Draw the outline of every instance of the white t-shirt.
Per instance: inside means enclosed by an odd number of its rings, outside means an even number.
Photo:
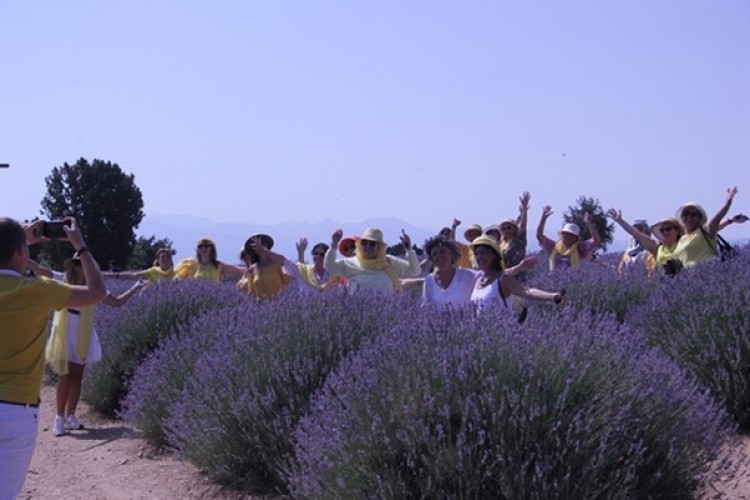
[[[450,306],[459,306],[467,304],[470,302],[475,283],[478,277],[478,273],[476,271],[464,268],[458,268],[448,287],[444,289],[437,284],[434,274],[430,274],[425,277],[422,294],[422,301],[423,305],[434,304],[439,308],[444,309]]]

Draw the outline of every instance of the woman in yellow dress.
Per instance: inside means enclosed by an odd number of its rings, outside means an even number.
[[[207,279],[218,283],[223,275],[230,275],[241,276],[246,272],[244,268],[219,261],[217,257],[217,251],[215,243],[210,238],[202,238],[197,242],[196,253],[196,257],[184,259],[175,267],[175,274],[174,279]]]
[[[247,267],[242,278],[237,285],[238,289],[247,295],[251,295],[260,300],[275,299],[289,283],[295,278],[294,274],[296,267],[283,256],[271,251],[275,241],[269,236],[264,234],[256,234],[246,240],[241,256]]]
[[[102,272],[103,277],[108,278],[113,278],[117,280],[128,280],[133,281],[146,280],[153,285],[161,281],[169,280],[173,279],[175,274],[172,256],[174,250],[167,248],[159,248],[155,255],[155,260],[151,268],[141,271],[111,272]]]

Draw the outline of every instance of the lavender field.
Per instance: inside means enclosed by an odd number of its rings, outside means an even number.
[[[173,447],[217,481],[251,493],[279,492],[300,498],[693,498],[713,479],[717,464],[726,476],[737,459],[725,444],[750,430],[750,248],[744,246],[731,261],[709,263],[673,278],[648,278],[640,272],[622,276],[607,266],[592,265],[577,272],[531,275],[530,283],[544,289],[568,289],[567,305],[531,304],[524,325],[505,314],[476,315],[469,309],[441,313],[421,306],[413,295],[346,294],[343,290],[305,295],[289,292],[276,302],[259,303],[239,295],[231,284],[176,282],[152,286],[122,309],[100,308],[96,322],[105,352],[103,361],[91,367],[84,380],[84,400],[100,411],[132,421],[155,447]]]

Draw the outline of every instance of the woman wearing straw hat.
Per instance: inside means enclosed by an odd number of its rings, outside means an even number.
[[[324,264],[325,269],[331,274],[346,277],[349,281],[350,291],[361,289],[371,289],[389,291],[400,290],[400,278],[410,278],[417,277],[420,272],[420,264],[415,251],[411,247],[411,239],[403,230],[400,239],[406,251],[407,260],[402,259],[386,254],[386,246],[381,229],[367,228],[356,244],[356,256],[337,260],[337,248],[344,233],[339,229],[335,231],[332,236],[331,246],[326,253]]]
[[[458,243],[461,254],[461,257],[459,261],[459,266],[463,268],[475,268],[476,266],[472,255],[470,246],[474,239],[475,239],[483,234],[483,230],[480,224],[470,224],[463,234],[465,239],[469,244]],[[454,218],[454,225],[457,221],[459,226],[461,222]],[[455,233],[455,228],[457,224],[454,228],[454,235]]]
[[[665,218],[650,227],[650,231],[658,240],[653,239],[640,227],[630,224],[623,218],[620,210],[612,208],[607,211],[608,216],[616,222],[642,246],[650,254],[653,264],[649,265],[649,259],[646,263],[649,270],[659,269],[668,274],[675,274],[674,264],[666,264],[675,258],[674,253],[677,243],[683,232],[683,228],[676,218]]]
[[[480,311],[486,308],[499,306],[511,309],[506,300],[512,295],[536,301],[545,301],[560,304],[566,295],[564,290],[557,293],[549,292],[525,286],[511,275],[502,272],[502,256],[497,242],[491,237],[483,235],[473,241],[472,250],[479,268],[479,272],[470,299]]]
[[[196,257],[183,259],[175,268],[175,274],[174,279],[207,279],[218,283],[223,275],[235,275],[240,276],[246,271],[242,267],[236,266],[224,263],[218,260],[216,246],[213,240],[204,237],[197,242],[196,251]]]
[[[736,186],[727,190],[727,195],[724,203],[709,222],[705,211],[699,204],[691,202],[685,204],[678,208],[676,215],[682,222],[685,232],[679,240],[675,252],[675,257],[680,260],[685,268],[690,268],[700,263],[718,256],[716,248],[718,232],[723,218],[727,213],[738,190]]]
[[[590,260],[591,256],[601,243],[600,235],[593,224],[590,212],[584,212],[583,218],[592,237],[590,240],[580,241],[580,228],[576,224],[566,223],[558,234],[559,240],[555,241],[545,236],[544,231],[546,221],[553,212],[551,207],[548,205],[543,208],[542,215],[537,230],[537,238],[540,245],[549,255],[550,272],[560,268],[578,268],[582,262]]]

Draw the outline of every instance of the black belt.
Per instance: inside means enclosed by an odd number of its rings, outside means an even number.
[[[75,309],[68,309],[69,314],[80,315],[80,311]]]
[[[34,404],[28,403],[15,402],[13,401],[0,400],[0,403],[5,404],[35,408],[39,408],[39,402]]]

